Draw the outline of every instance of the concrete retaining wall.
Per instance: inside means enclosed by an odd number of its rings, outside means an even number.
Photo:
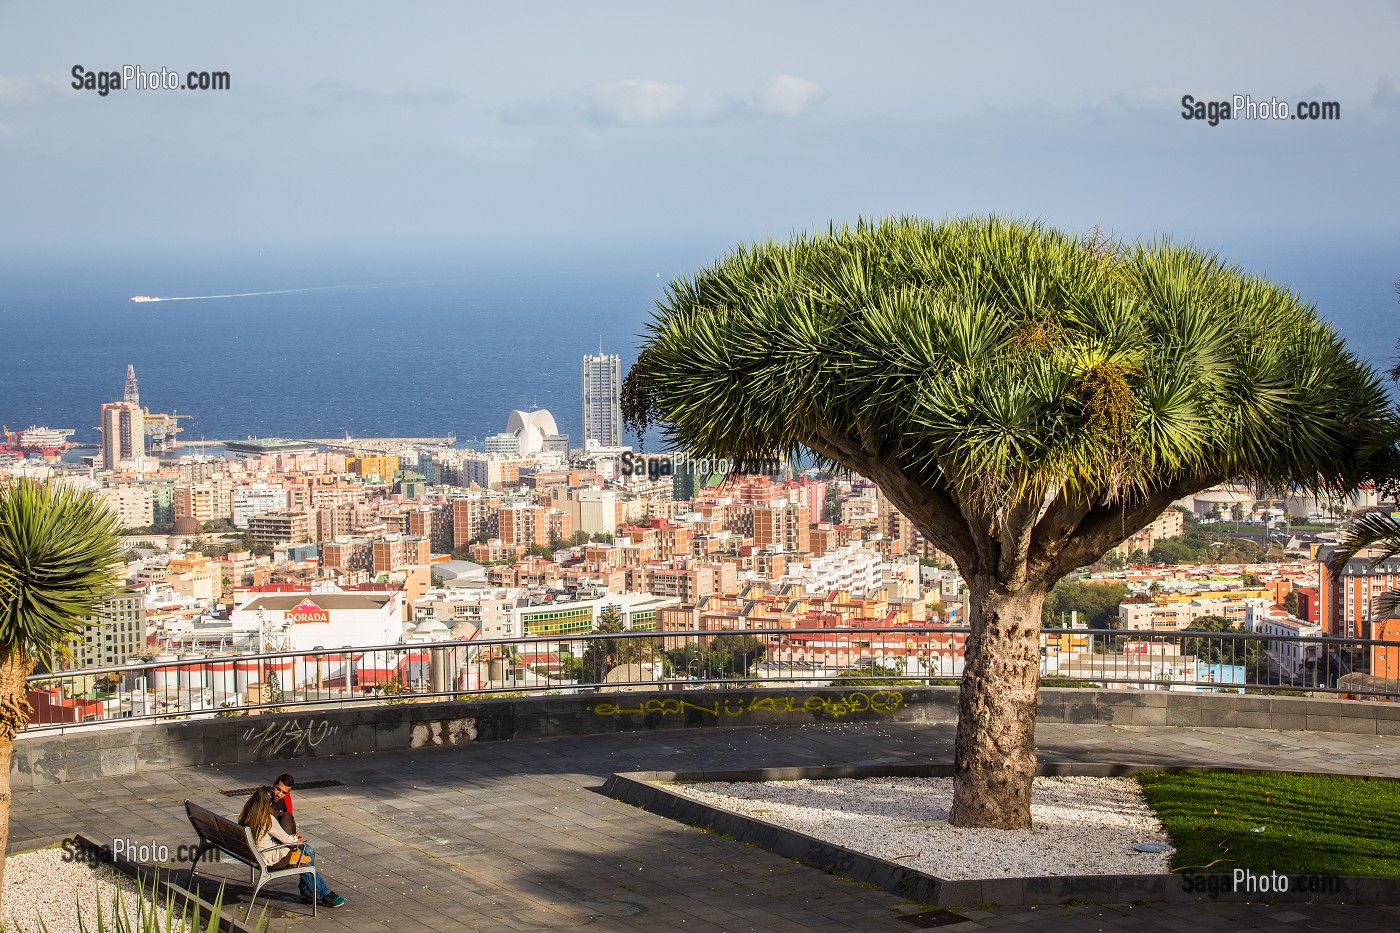
[[[192,766],[317,758],[476,742],[613,733],[644,730],[799,724],[841,721],[951,722],[956,719],[957,687],[851,687],[595,694],[306,710],[289,713],[22,734],[14,745],[10,782],[17,788]],[[1042,690],[1039,715],[1043,722],[1229,727],[1400,735],[1400,704],[1240,695],[1049,688]]]

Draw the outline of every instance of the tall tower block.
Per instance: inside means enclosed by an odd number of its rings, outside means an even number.
[[[582,362],[583,431],[583,446],[587,448],[591,439],[603,446],[620,446],[622,441],[622,420],[620,404],[621,380],[619,355],[606,355],[601,352],[596,355],[585,355]]]

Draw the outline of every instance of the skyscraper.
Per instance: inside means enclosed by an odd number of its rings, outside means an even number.
[[[621,381],[619,355],[604,355],[601,350],[598,355],[586,355],[582,362],[583,432],[583,447],[588,448],[590,439],[604,446],[620,446],[622,442],[622,421],[620,403]]]
[[[136,379],[133,366],[128,365],[123,401],[106,403],[101,406],[102,463],[103,469],[114,470],[129,466],[139,471],[146,453],[144,414],[140,406]]]

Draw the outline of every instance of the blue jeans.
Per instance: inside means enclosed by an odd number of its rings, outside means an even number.
[[[332,893],[317,870],[315,874],[301,874],[299,881],[300,894],[305,898],[313,898],[313,885],[312,881],[314,877],[314,898],[319,901]],[[304,854],[303,861],[315,866],[315,850],[308,844],[303,843],[300,848]]]

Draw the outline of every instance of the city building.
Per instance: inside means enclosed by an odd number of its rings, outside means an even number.
[[[230,614],[229,626],[233,632],[257,635],[261,629],[287,645],[286,650],[301,651],[322,647],[383,645],[397,643],[405,632],[402,614],[402,593],[397,590],[252,594]]]
[[[372,571],[376,576],[397,571],[407,566],[426,565],[430,562],[430,543],[427,538],[408,535],[388,534],[372,541]]]
[[[139,528],[149,526],[154,523],[152,496],[148,489],[138,485],[124,485],[120,486],[98,488],[96,495],[117,517],[123,528]]]
[[[183,484],[175,485],[173,493],[173,516],[175,520],[190,518],[202,524],[223,516],[224,512],[215,484],[206,483]]]
[[[1245,627],[1254,634],[1277,637],[1265,644],[1265,652],[1277,671],[1295,682],[1303,682],[1309,673],[1315,670],[1324,655],[1322,644],[1304,642],[1297,639],[1321,637],[1322,627],[1291,616],[1279,606],[1268,606],[1261,603],[1249,605],[1246,611]]]
[[[288,491],[280,486],[259,483],[234,488],[231,495],[232,523],[237,528],[247,528],[250,519],[260,514],[288,509]]]
[[[377,478],[380,482],[389,483],[400,468],[399,457],[391,454],[362,452],[346,456],[346,472],[366,478]]]
[[[551,497],[553,504],[570,515],[573,529],[593,535],[602,534],[611,535],[617,532],[619,521],[619,494],[615,490],[566,488]]]
[[[143,470],[146,453],[144,415],[139,404],[128,402],[112,402],[101,405],[101,468],[108,470],[130,469]]]
[[[119,665],[141,654],[146,646],[146,618],[145,593],[138,589],[126,589],[103,601],[85,626],[79,640],[73,644],[72,665],[76,668],[99,667]]]
[[[521,439],[518,434],[506,432],[486,436],[483,443],[484,451],[488,454],[496,454],[505,456],[516,457],[522,453]]]
[[[1319,622],[1327,635],[1337,637],[1367,637],[1367,624],[1372,620],[1372,599],[1385,592],[1400,589],[1400,556],[1377,564],[1375,559],[1385,552],[1375,549],[1364,550],[1347,562],[1333,578],[1327,566],[1335,551],[1335,547],[1323,547],[1317,551]]]
[[[573,532],[572,522],[568,513],[561,510],[526,504],[515,504],[497,508],[497,536],[507,545],[550,546],[569,539]]]
[[[622,443],[622,421],[620,404],[621,386],[620,358],[615,354],[600,354],[583,356],[582,367],[583,422],[583,444],[586,451],[592,442],[601,447],[619,447]]]
[[[346,572],[362,571],[368,574],[373,568],[373,550],[370,540],[365,538],[342,536],[323,544],[321,555],[322,566],[326,568]]]
[[[453,505],[449,502],[435,502],[430,504],[426,504],[407,513],[409,534],[429,538],[431,550],[442,554],[453,549]]]
[[[506,433],[517,438],[516,450],[512,451],[501,451],[524,455],[533,455],[545,452],[547,443],[563,438],[564,447],[567,452],[567,438],[560,435],[554,418],[548,410],[538,409],[532,411],[512,410],[508,418]],[[491,450],[490,442],[493,438],[487,438],[487,451]]]
[[[1112,550],[1116,554],[1125,558],[1136,551],[1145,554],[1162,540],[1181,536],[1185,531],[1184,512],[1173,507],[1165,511],[1149,525],[1136,532]]]
[[[312,517],[310,513],[300,511],[284,510],[256,515],[249,519],[248,528],[255,543],[267,546],[289,544],[312,543]]]
[[[529,465],[532,461],[527,459],[492,453],[482,453],[474,455],[464,455],[460,462],[460,476],[461,484],[466,486],[475,485],[482,488],[497,488],[517,485],[520,481],[520,472],[522,467]]]
[[[759,548],[774,548],[801,553],[809,552],[810,525],[808,508],[804,501],[780,501],[769,504],[754,506],[752,513],[754,547]]]
[[[1219,616],[1233,626],[1240,627],[1245,623],[1247,607],[1259,599],[1243,598],[1214,598],[1196,599],[1164,598],[1150,601],[1126,601],[1119,606],[1120,627],[1129,630],[1156,630],[1175,631],[1188,630],[1195,621],[1206,616]]]

